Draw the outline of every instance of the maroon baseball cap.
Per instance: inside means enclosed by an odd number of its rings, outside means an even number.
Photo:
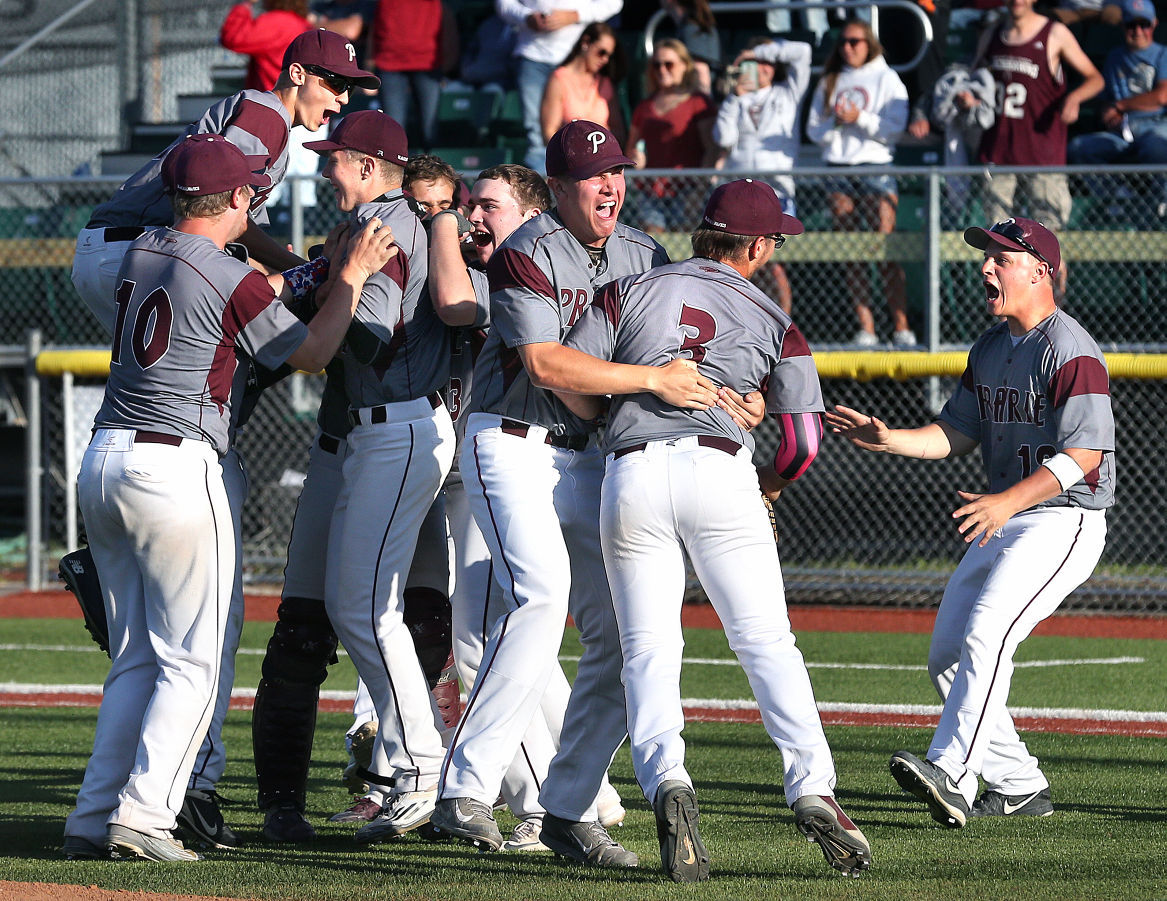
[[[565,176],[576,179],[586,179],[613,168],[635,166],[634,162],[624,154],[618,141],[608,129],[598,124],[587,120],[577,119],[561,127],[551,138],[546,149],[546,168],[548,176]]]
[[[363,110],[350,113],[343,118],[329,139],[304,143],[304,147],[319,153],[325,153],[340,149],[350,149],[404,166],[408,161],[408,145],[405,131],[397,121],[380,110]]]
[[[994,243],[1005,247],[1012,251],[1032,254],[1049,265],[1052,274],[1057,272],[1060,266],[1060,245],[1055,235],[1041,223],[1025,218],[1010,218],[995,224],[988,229],[973,227],[964,230],[964,240],[971,246],[984,250]]]
[[[341,77],[362,88],[375,89],[380,86],[380,79],[373,73],[362,69],[356,64],[357,52],[352,43],[340,34],[322,28],[304,32],[291,41],[284,54],[282,68],[286,70],[292,63],[317,66]]]
[[[706,205],[702,220],[703,227],[743,236],[784,235],[798,235],[804,233],[804,227],[800,220],[784,213],[781,201],[772,187],[765,182],[745,178],[719,185],[713,192]]]
[[[247,185],[257,188],[271,187],[271,178],[263,172],[270,159],[265,156],[247,156],[235,145],[223,136],[215,134],[195,134],[188,137],[169,152],[162,164],[161,176],[168,192],[196,196],[216,194]]]

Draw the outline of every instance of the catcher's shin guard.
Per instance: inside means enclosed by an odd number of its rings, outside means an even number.
[[[403,620],[410,632],[418,658],[431,689],[437,684],[447,664],[452,648],[451,606],[447,597],[436,589],[421,587],[406,588],[403,595],[404,606]]]

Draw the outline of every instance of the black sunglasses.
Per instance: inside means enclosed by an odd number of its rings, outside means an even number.
[[[843,38],[839,43],[849,46],[856,46],[862,44],[866,44],[867,42],[866,38]]]
[[[786,242],[786,236],[779,234],[771,234],[766,236],[775,243],[775,250],[780,249]]]
[[[348,79],[313,64],[307,64],[302,66],[305,71],[321,79],[329,90],[336,95],[339,95],[348,92],[351,88],[351,84]]]
[[[1125,29],[1129,31],[1140,29],[1143,30],[1148,30],[1153,27],[1153,23],[1148,20],[1135,20],[1124,24]]]
[[[1049,262],[1034,246],[1025,239],[1023,229],[1014,221],[1003,221],[995,224],[989,229],[990,233],[999,235],[1011,241],[1050,266]]]

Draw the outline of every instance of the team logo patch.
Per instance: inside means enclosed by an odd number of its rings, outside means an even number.
[[[356,57],[356,52],[354,46],[350,43],[346,43],[345,47],[349,57],[349,62],[354,62]]]
[[[585,137],[591,144],[593,154],[597,154],[601,145],[606,142],[606,135],[600,131],[592,131]]]

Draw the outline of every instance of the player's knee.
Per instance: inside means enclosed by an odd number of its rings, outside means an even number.
[[[281,602],[278,612],[278,620],[262,664],[262,673],[265,680],[320,685],[326,678],[328,665],[336,662],[337,638],[325,611],[323,601],[291,597]]]

